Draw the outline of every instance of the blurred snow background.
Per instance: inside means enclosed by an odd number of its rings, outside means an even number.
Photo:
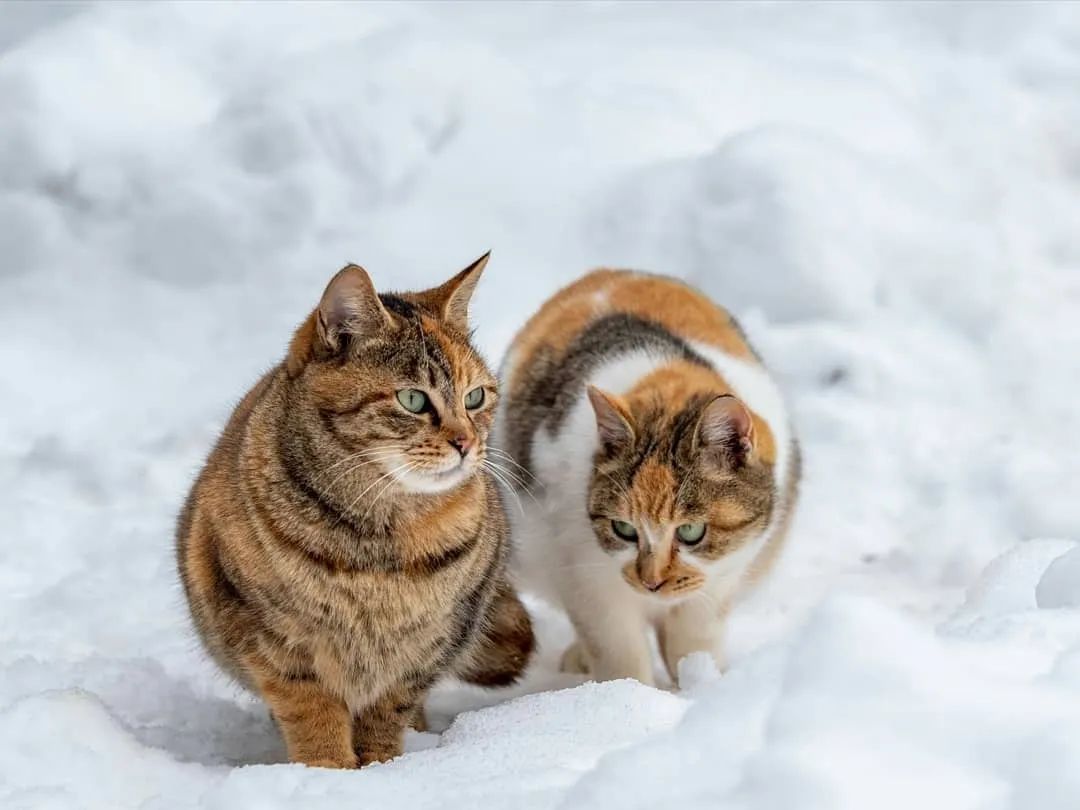
[[[560,5],[72,4],[3,2],[0,11],[0,804],[6,808],[442,807],[941,808],[1051,810],[1080,807],[1080,411],[1080,6],[1071,4],[625,4]],[[802,504],[785,564],[732,621],[732,670],[721,678],[690,660],[682,692],[671,694],[628,683],[581,686],[552,670],[568,631],[562,618],[536,605],[544,654],[518,700],[449,686],[431,701],[444,735],[412,735],[409,755],[389,765],[347,775],[276,765],[283,753],[263,707],[219,677],[196,646],[173,574],[173,516],[234,401],[275,361],[331,274],[348,260],[364,264],[383,288],[414,289],[441,280],[490,247],[494,255],[474,307],[480,342],[494,363],[520,322],[554,289],[595,264],[626,265],[681,275],[736,312],[790,394],[808,459]]]

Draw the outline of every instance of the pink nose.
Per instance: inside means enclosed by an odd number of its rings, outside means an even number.
[[[459,452],[460,456],[465,457],[473,445],[473,439],[463,435],[449,439],[449,443]]]
[[[666,582],[665,578],[654,579],[642,577],[641,580],[645,588],[654,592],[660,590]]]

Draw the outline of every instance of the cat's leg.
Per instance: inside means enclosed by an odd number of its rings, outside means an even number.
[[[422,713],[422,704],[428,690],[403,684],[390,689],[354,716],[352,727],[352,745],[361,766],[391,760],[403,753],[403,738],[406,727],[415,722],[418,711]]]
[[[478,637],[457,668],[457,674],[465,681],[482,686],[495,687],[507,686],[515,682],[525,670],[535,645],[530,616],[509,583],[504,581],[499,585],[482,621]]]
[[[724,630],[730,606],[724,602],[718,610],[715,603],[705,599],[694,599],[672,606],[657,626],[659,645],[665,664],[673,682],[678,683],[678,662],[687,655],[696,652],[708,652],[721,672],[727,667],[724,651]]]
[[[423,701],[419,701],[413,714],[411,721],[409,725],[417,732],[425,732],[429,731],[429,727],[423,703]]]
[[[267,703],[285,741],[290,761],[316,767],[339,768],[356,768],[357,760],[352,743],[352,719],[345,702],[329,693],[314,679],[288,677],[269,673],[259,673],[253,677],[261,694]]]
[[[560,661],[560,671],[572,674],[588,675],[590,672],[590,666],[587,655],[580,640],[575,640],[565,651]]]
[[[647,685],[654,685],[652,662],[648,641],[649,626],[642,606],[634,593],[623,583],[616,583],[618,587],[605,589],[593,583],[584,586],[568,582],[569,587],[563,589],[563,603],[577,632],[580,648],[576,653],[572,646],[564,657],[564,665],[575,664],[586,670],[597,681],[633,678]]]

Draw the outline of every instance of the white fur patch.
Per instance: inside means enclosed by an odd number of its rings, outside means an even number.
[[[418,470],[407,462],[402,463],[402,457],[387,465],[388,475],[409,492],[433,494],[448,491],[458,486],[476,471],[477,464],[471,460],[461,464],[454,453],[440,471]]]

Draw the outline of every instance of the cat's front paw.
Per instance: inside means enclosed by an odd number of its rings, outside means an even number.
[[[354,769],[358,767],[358,760],[354,757],[343,757],[339,759],[326,758],[309,760],[302,763],[308,767],[334,769]]]
[[[429,731],[429,727],[425,710],[421,703],[416,709],[412,717],[410,724],[413,729],[418,732],[424,733]]]
[[[360,751],[359,764],[362,767],[376,763],[387,762],[394,759],[404,753],[400,748],[373,748]]]
[[[571,674],[586,675],[590,675],[590,667],[587,655],[580,641],[576,641],[569,646],[562,656],[560,664],[560,671]]]

